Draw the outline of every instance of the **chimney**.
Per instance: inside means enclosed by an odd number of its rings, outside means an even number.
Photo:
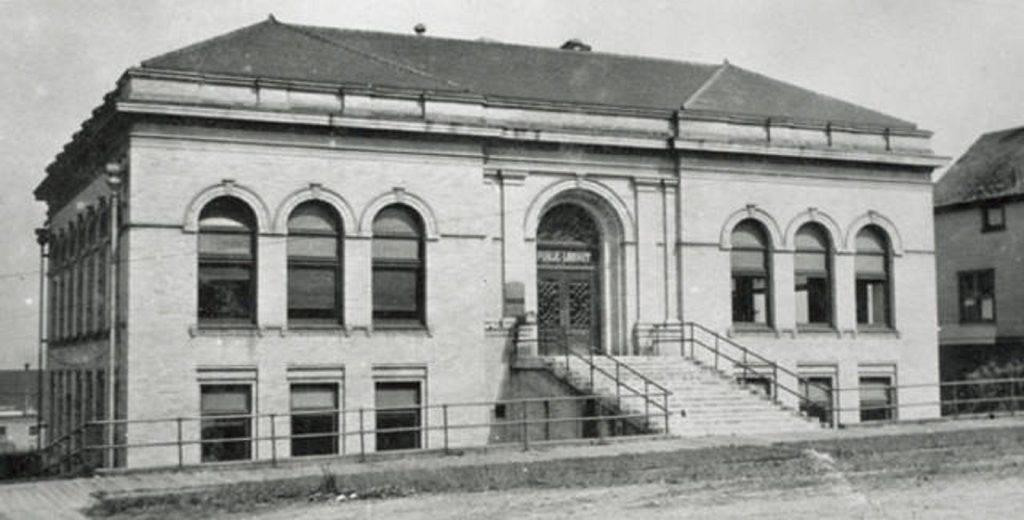
[[[581,52],[590,52],[593,48],[589,45],[576,38],[571,38],[561,45],[560,49],[565,50]]]

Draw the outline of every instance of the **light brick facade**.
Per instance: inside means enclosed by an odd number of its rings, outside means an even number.
[[[515,355],[530,354],[532,346],[517,339],[517,319],[527,324],[538,309],[537,229],[544,212],[562,201],[578,204],[592,214],[602,232],[598,350],[617,355],[673,355],[675,347],[653,346],[644,338],[657,325],[699,322],[796,371],[834,371],[842,388],[856,388],[862,374],[885,373],[900,385],[925,385],[937,382],[935,282],[930,171],[939,162],[929,153],[927,132],[691,116],[681,110],[671,115],[489,106],[476,102],[310,89],[164,76],[135,69],[126,75],[108,109],[126,122],[103,135],[115,145],[64,168],[95,179],[66,197],[51,197],[50,230],[65,230],[85,208],[102,206],[111,196],[99,170],[108,162],[119,162],[125,171],[119,232],[118,417],[133,420],[200,416],[200,385],[220,383],[252,384],[253,414],[289,413],[289,384],[300,380],[338,383],[343,409],[374,408],[374,381],[420,381],[425,404],[491,401],[509,396]],[[257,216],[256,319],[253,328],[206,328],[197,321],[197,226],[203,205],[221,195],[242,199]],[[288,326],[286,222],[292,208],[306,200],[322,200],[335,209],[343,225],[343,327],[324,330]],[[425,239],[425,327],[417,330],[388,330],[373,326],[372,221],[380,209],[392,203],[408,205],[423,219]],[[732,327],[729,235],[736,224],[752,217],[769,230],[773,320],[763,332],[746,332]],[[794,233],[805,221],[823,224],[833,245],[831,285],[835,317],[829,330],[799,330],[794,317]],[[881,331],[859,329],[856,316],[854,256],[856,234],[867,224],[883,229],[891,243],[892,327]],[[106,336],[82,333],[50,348],[50,368],[72,367],[95,376],[108,367]],[[938,388],[924,387],[899,393],[899,418],[937,417]],[[121,435],[129,443],[175,440],[174,423],[132,424]],[[176,447],[133,449],[121,463],[136,466],[176,463]],[[452,410],[451,423],[488,423],[495,410],[488,406]],[[459,446],[487,443],[486,428],[453,431],[450,443]],[[52,395],[85,392],[81,383],[63,381]],[[50,409],[57,433],[69,429],[68,416]],[[197,438],[199,423],[187,419],[183,436]],[[259,442],[254,457],[269,458],[269,442]],[[187,463],[199,460],[197,445],[182,454]],[[425,437],[424,445],[439,446],[440,431]],[[433,409],[423,421],[438,425],[441,411]],[[348,454],[359,448],[353,436],[343,448]],[[855,393],[841,397],[849,407],[859,399]],[[267,436],[268,424],[260,422],[255,433]],[[854,410],[844,422],[858,422]]]

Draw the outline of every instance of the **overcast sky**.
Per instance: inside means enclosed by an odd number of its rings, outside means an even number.
[[[124,70],[147,58],[264,19],[269,13],[286,22],[409,33],[416,23],[425,23],[430,35],[472,39],[486,37],[512,43],[555,46],[574,36],[602,51],[716,63],[728,58],[734,64],[906,119],[935,132],[933,147],[940,155],[958,157],[980,133],[1024,124],[1024,2],[1013,0],[766,0],[492,1],[466,0],[389,2],[385,0],[276,1],[264,0],[0,0],[0,218],[0,369],[35,364],[38,276],[38,252],[32,230],[44,222],[44,206],[34,201],[31,192],[43,177],[45,168]]]

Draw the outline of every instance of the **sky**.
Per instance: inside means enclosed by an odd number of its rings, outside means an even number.
[[[577,37],[599,51],[712,63],[728,60],[733,64],[905,119],[934,132],[933,149],[940,155],[956,158],[982,133],[1024,124],[1024,2],[1013,0],[553,0],[322,1],[214,0],[0,0],[0,231],[0,369],[36,366],[39,258],[33,230],[45,222],[45,207],[31,196],[46,167],[125,70],[150,57],[265,19],[271,13],[284,22],[407,33],[418,23],[426,24],[428,35],[472,39],[485,37],[506,42],[553,47]]]

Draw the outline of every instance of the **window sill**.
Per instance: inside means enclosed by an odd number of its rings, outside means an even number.
[[[371,332],[392,333],[412,333],[414,334],[421,333],[429,337],[432,336],[430,328],[428,325],[422,323],[404,322],[385,322],[381,323],[375,323],[372,325]]]
[[[900,336],[898,331],[894,328],[882,326],[872,327],[865,327],[862,325],[855,330],[858,335],[885,336],[889,336],[898,339]]]
[[[284,336],[289,334],[310,336],[311,335],[327,335],[350,336],[350,330],[346,326],[339,324],[317,324],[313,323],[305,324],[288,324],[286,328],[281,332]]]
[[[835,327],[825,324],[798,324],[796,329],[798,334],[803,335],[839,335],[838,331]]]
[[[778,336],[778,331],[771,327],[765,324],[747,323],[733,323],[732,327],[729,330],[729,336],[746,335],[771,335]]]
[[[189,333],[191,337],[202,336],[236,336],[253,337],[262,336],[262,332],[259,327],[253,324],[211,324],[197,324],[189,327]]]

